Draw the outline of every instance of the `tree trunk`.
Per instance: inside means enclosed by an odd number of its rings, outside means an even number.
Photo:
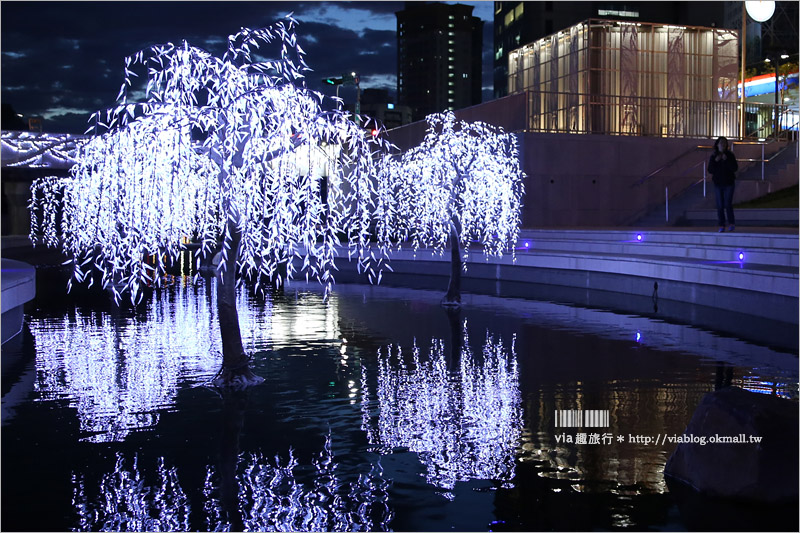
[[[460,233],[457,221],[451,220],[450,225],[451,270],[450,279],[447,293],[440,304],[446,307],[460,307],[461,303],[461,284],[462,260],[460,250]]]
[[[236,302],[236,265],[240,240],[240,234],[234,223],[228,221],[228,230],[231,236],[230,245],[224,271],[217,272],[217,304],[223,355],[223,362],[220,372],[213,382],[217,386],[237,388],[243,388],[261,383],[265,380],[251,372],[249,360],[244,350],[241,335]]]

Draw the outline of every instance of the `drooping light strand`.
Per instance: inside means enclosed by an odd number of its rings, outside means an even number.
[[[428,130],[421,145],[383,163],[383,172],[388,175],[395,192],[396,203],[387,206],[378,218],[379,230],[391,234],[400,242],[408,240],[415,251],[422,247],[428,247],[441,254],[447,244],[452,221],[460,228],[460,243],[466,254],[472,241],[481,243],[487,256],[501,256],[505,250],[514,255],[514,245],[519,235],[521,199],[524,192],[523,173],[520,168],[516,136],[486,123],[458,121],[452,112],[427,116]]]
[[[95,113],[89,121],[94,136],[77,147],[70,177],[36,182],[33,187],[32,238],[49,246],[60,245],[71,257],[75,282],[97,278],[118,297],[125,292],[135,299],[144,285],[159,283],[167,267],[176,260],[187,238],[199,243],[198,260],[221,250],[220,270],[233,268],[259,280],[277,279],[276,272],[284,266],[289,279],[303,273],[331,286],[337,249],[342,234],[362,268],[377,278],[388,254],[388,234],[378,239],[378,253],[367,252],[375,225],[374,194],[379,177],[375,158],[390,146],[383,138],[370,136],[340,107],[324,109],[322,95],[303,86],[304,72],[309,70],[294,32],[296,21],[290,17],[264,29],[244,29],[229,38],[227,52],[219,58],[186,43],[153,46],[125,58],[125,74],[115,107]],[[256,61],[251,48],[260,46],[262,56],[274,50],[274,60]],[[231,246],[238,246],[236,265],[228,265]],[[135,101],[140,84],[144,100]],[[320,189],[324,179],[327,189],[325,196]]]

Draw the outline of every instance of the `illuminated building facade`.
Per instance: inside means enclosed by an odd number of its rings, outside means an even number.
[[[712,137],[723,135],[738,138],[738,32],[734,30],[611,20],[589,19],[510,52],[508,83],[510,95],[525,93],[529,131],[572,133],[590,133],[678,137]]]
[[[398,66],[397,92],[399,104],[409,106],[412,111],[412,120],[422,120],[428,114],[458,109],[481,103],[483,20],[472,15],[473,7],[461,4],[450,5],[446,4],[418,2],[407,2],[404,10],[397,12]]]
[[[627,2],[623,3],[610,1],[496,1],[494,5],[494,98],[508,96],[508,59],[510,52],[562,29],[591,18],[640,22],[653,22],[677,25],[693,25],[738,28],[727,24],[726,13],[721,3],[711,2]]]

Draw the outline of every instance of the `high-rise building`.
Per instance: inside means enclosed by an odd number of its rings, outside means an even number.
[[[396,13],[398,46],[398,104],[411,107],[413,120],[422,120],[427,114],[458,109],[481,103],[483,21],[472,15],[473,7],[461,4],[447,4],[420,2],[407,2],[403,10]]]
[[[719,2],[632,2],[586,1],[503,1],[494,3],[494,97],[499,98],[508,94],[508,56],[511,51],[588,19],[609,19],[639,22],[716,27],[724,27],[725,15],[724,4]]]

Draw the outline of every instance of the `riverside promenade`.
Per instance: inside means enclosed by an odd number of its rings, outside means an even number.
[[[718,233],[712,228],[693,227],[662,229],[605,228],[523,229],[516,247],[516,258],[485,258],[479,245],[471,247],[463,280],[464,291],[508,297],[526,297],[660,317],[731,333],[759,342],[797,348],[798,296],[800,286],[798,259],[800,244],[797,228],[775,227],[740,227],[734,232]],[[391,272],[385,272],[381,284],[445,289],[449,268],[449,254],[438,255],[426,250],[413,251],[404,249],[391,255]],[[34,250],[25,237],[3,237],[1,255],[33,264],[57,264],[58,254],[38,247]],[[354,274],[355,263],[347,261],[346,249],[341,251],[336,282],[366,281],[366,277]],[[6,296],[6,275],[4,266],[3,300]]]
[[[523,229],[516,247],[516,261],[509,256],[486,259],[478,245],[471,248],[462,284],[465,291],[508,297],[524,297],[630,313],[695,325],[765,344],[797,351],[798,295],[800,284],[798,265],[799,238],[797,228],[775,227],[739,227],[735,232],[717,233],[715,228],[690,227],[663,229],[603,228]],[[383,284],[419,286],[420,277],[436,277],[426,286],[444,291],[449,270],[449,254],[437,255],[425,250],[402,250],[391,255],[392,272],[383,276]],[[347,271],[346,260],[338,263],[343,274]]]
[[[558,229],[522,230],[516,249],[516,258],[486,259],[478,245],[470,249],[466,278],[539,283],[616,292],[693,303],[746,313],[753,312],[753,305],[771,304],[758,311],[761,316],[783,321],[798,323],[798,251],[800,242],[796,228],[741,228],[731,233],[719,233],[702,228],[637,230],[625,228],[603,229]],[[438,256],[422,249],[416,253],[406,250],[391,254],[395,272],[447,275],[449,255]]]

